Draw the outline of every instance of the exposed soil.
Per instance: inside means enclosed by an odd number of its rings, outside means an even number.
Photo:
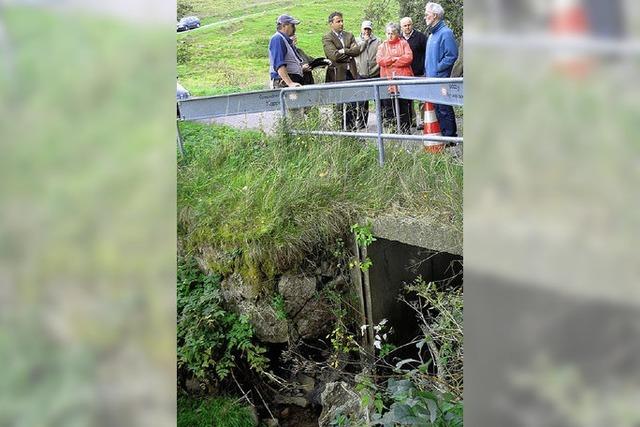
[[[320,408],[315,409],[311,407],[306,408],[302,408],[295,406],[289,406],[291,407],[282,408],[278,415],[281,427],[318,427],[318,418],[322,409]]]

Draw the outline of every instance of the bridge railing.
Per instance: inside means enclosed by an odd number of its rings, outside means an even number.
[[[396,104],[396,111],[399,111],[398,105],[399,99],[415,100],[455,106],[463,106],[463,78],[397,77],[393,79],[372,79],[335,83],[321,84],[262,91],[178,100],[178,115],[180,120],[201,120],[241,114],[259,113],[279,110],[285,120],[285,131],[294,134],[302,134],[355,137],[377,139],[379,165],[384,165],[384,140],[416,141],[428,145],[436,145],[445,142],[459,144],[463,143],[463,138],[431,135],[415,135],[384,133],[381,113],[381,99],[393,99]],[[377,132],[317,131],[293,129],[293,121],[286,121],[288,110],[328,104],[343,104],[373,100],[377,110]],[[397,86],[398,92],[391,96],[386,89],[390,86]],[[182,143],[178,134],[178,144],[182,151]]]

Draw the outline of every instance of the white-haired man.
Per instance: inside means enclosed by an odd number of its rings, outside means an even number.
[[[427,41],[425,60],[425,73],[426,77],[433,77],[446,78],[450,77],[453,66],[458,56],[458,48],[452,30],[447,27],[444,23],[444,10],[440,4],[432,2],[428,2],[425,6],[425,21],[431,33]],[[440,125],[441,131],[443,136],[457,136],[457,128],[455,120],[455,114],[452,106],[436,104],[435,109],[436,115]]]

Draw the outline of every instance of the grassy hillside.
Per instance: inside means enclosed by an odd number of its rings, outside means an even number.
[[[195,96],[268,88],[268,42],[275,29],[275,20],[280,14],[288,13],[302,21],[297,30],[299,46],[312,57],[324,56],[320,38],[328,30],[327,17],[333,10],[340,10],[345,16],[345,30],[358,34],[367,1],[347,0],[320,0],[276,1],[252,0],[244,2],[224,2],[220,0],[190,0],[194,14],[201,17],[203,26],[199,29],[177,34],[178,63],[177,72],[181,83]],[[384,32],[382,28],[375,28],[373,32],[380,36]]]

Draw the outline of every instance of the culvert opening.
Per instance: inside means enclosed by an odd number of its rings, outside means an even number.
[[[463,259],[462,255],[434,250],[383,238],[378,238],[366,248],[366,254],[372,262],[368,272],[362,275],[362,295],[361,299],[362,309],[366,316],[367,324],[376,325],[387,318],[387,325],[393,328],[389,341],[398,346],[409,342],[421,333],[416,314],[405,302],[398,300],[403,295],[410,301],[413,295],[406,293],[406,287],[420,277],[426,282],[433,282],[439,287],[463,287]],[[401,357],[403,352],[399,351],[396,355]],[[407,348],[408,352],[416,350]]]

